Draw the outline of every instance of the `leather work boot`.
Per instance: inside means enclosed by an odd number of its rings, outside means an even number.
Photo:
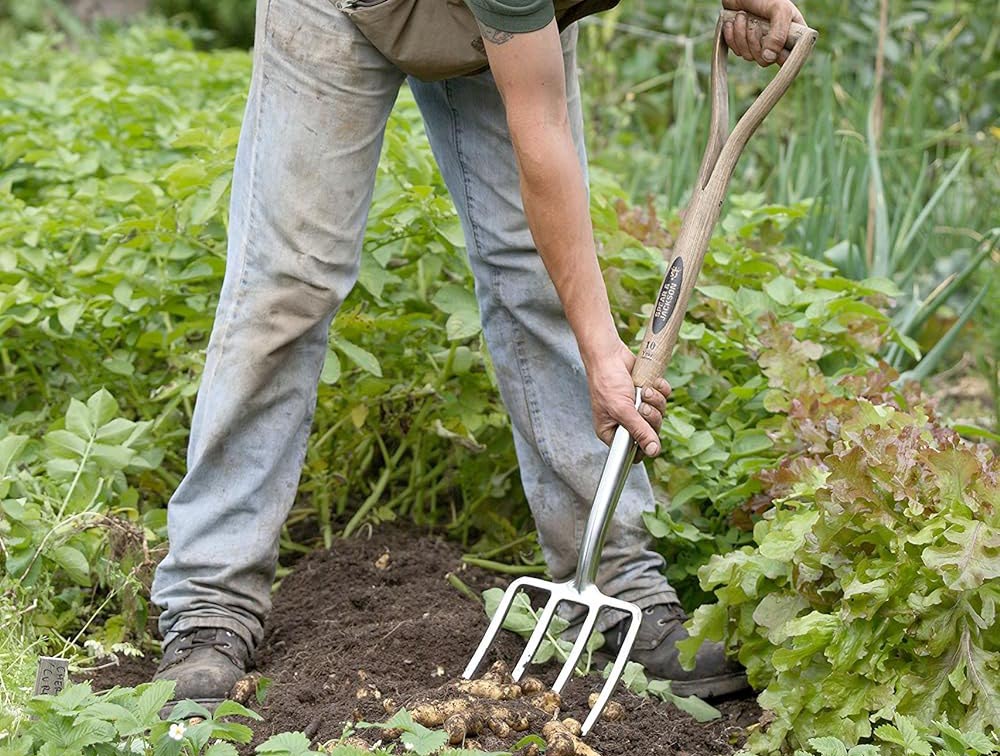
[[[212,711],[227,698],[234,684],[245,675],[250,663],[250,653],[245,643],[234,633],[228,630],[215,628],[195,628],[181,633],[164,647],[162,659],[153,680],[167,679],[176,681],[173,697],[164,710],[169,710],[177,702],[190,699]]]
[[[680,665],[676,643],[689,637],[683,624],[688,618],[679,604],[659,604],[644,609],[641,625],[629,659],[643,665],[649,676],[671,681],[671,691],[678,696],[693,695],[703,699],[717,698],[749,690],[745,670],[737,661],[727,659],[721,643],[705,641],[697,651],[694,669],[686,670]],[[605,651],[614,655],[621,647],[627,628],[626,620],[609,629],[605,634]]]

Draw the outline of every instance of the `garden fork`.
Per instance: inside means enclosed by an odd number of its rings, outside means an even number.
[[[646,327],[644,340],[632,371],[636,408],[640,406],[642,390],[663,374],[676,340],[735,166],[749,138],[792,83],[816,43],[817,31],[794,23],[785,46],[792,51],[787,60],[730,133],[726,67],[727,47],[722,36],[722,24],[736,15],[724,10],[717,24],[712,65],[711,101],[712,117],[708,142],[699,171],[698,181],[684,215],[664,279]],[[604,595],[595,584],[603,544],[622,489],[636,454],[636,443],[622,426],[615,432],[587,522],[574,578],[561,584],[525,576],[516,580],[507,588],[485,634],[462,676],[468,680],[477,672],[521,588],[535,588],[550,594],[538,621],[512,673],[513,680],[519,680],[541,644],[558,606],[564,602],[587,608],[578,636],[552,688],[557,694],[565,686],[585,648],[602,609],[616,610],[627,614],[628,630],[603,687],[582,728],[582,735],[587,735],[601,714],[622,673],[641,624],[642,612],[637,605]],[[750,24],[761,24],[767,32],[765,20],[750,17]]]

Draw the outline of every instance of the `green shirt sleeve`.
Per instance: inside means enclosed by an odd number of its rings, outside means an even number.
[[[512,33],[525,33],[543,28],[554,19],[554,7],[553,0],[464,0],[480,23],[497,30]]]

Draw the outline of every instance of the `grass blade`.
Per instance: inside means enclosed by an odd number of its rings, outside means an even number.
[[[954,342],[960,332],[978,308],[990,289],[989,281],[983,287],[974,299],[968,303],[955,323],[914,368],[900,376],[900,380],[915,380],[922,381],[930,375]]]
[[[893,259],[898,260],[906,251],[913,239],[920,230],[944,195],[948,188],[952,184],[968,158],[971,150],[966,149],[924,206],[920,213],[904,235],[901,228],[901,234],[894,247],[892,254]],[[912,275],[912,262],[908,273]],[[922,182],[918,180],[918,187]]]
[[[988,245],[983,245],[982,249],[971,258],[961,271],[947,279],[944,285],[931,292],[922,304],[904,333],[912,336],[929,318],[932,314],[952,296],[955,292],[961,288],[991,254],[995,247],[995,243]]]
[[[874,220],[874,242],[871,259],[867,260],[869,269],[868,274],[880,277],[889,277],[889,267],[891,251],[889,237],[889,225],[884,188],[879,160],[878,145],[875,131],[874,110],[870,112],[868,123],[868,159],[871,185],[873,189],[875,209]]]

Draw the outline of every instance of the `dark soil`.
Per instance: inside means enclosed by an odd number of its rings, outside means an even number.
[[[385,698],[402,705],[428,698],[447,697],[446,685],[458,678],[486,627],[486,618],[480,605],[453,588],[445,576],[452,571],[476,592],[506,583],[495,575],[463,567],[457,547],[436,538],[392,529],[374,533],[370,538],[338,542],[333,550],[316,552],[300,561],[277,591],[264,643],[255,656],[259,672],[272,681],[264,704],[257,708],[265,719],[254,727],[259,742],[276,732],[302,729],[319,745],[340,737],[346,722],[386,720]],[[744,728],[757,720],[760,711],[751,698],[718,703],[722,719],[702,725],[670,705],[640,698],[620,688],[614,697],[626,708],[623,722],[600,722],[586,740],[603,756],[714,756],[733,753],[744,739]],[[120,667],[100,670],[94,686],[133,685],[149,679],[155,667],[154,659],[125,660]],[[586,718],[588,694],[600,688],[600,677],[572,680],[564,695],[561,717]],[[495,644],[494,657],[514,662],[524,642],[506,632]],[[511,745],[488,735],[474,744],[485,750],[501,750]],[[356,734],[372,742],[378,737],[378,730],[361,730]],[[539,670],[539,676],[551,683],[558,668]]]

